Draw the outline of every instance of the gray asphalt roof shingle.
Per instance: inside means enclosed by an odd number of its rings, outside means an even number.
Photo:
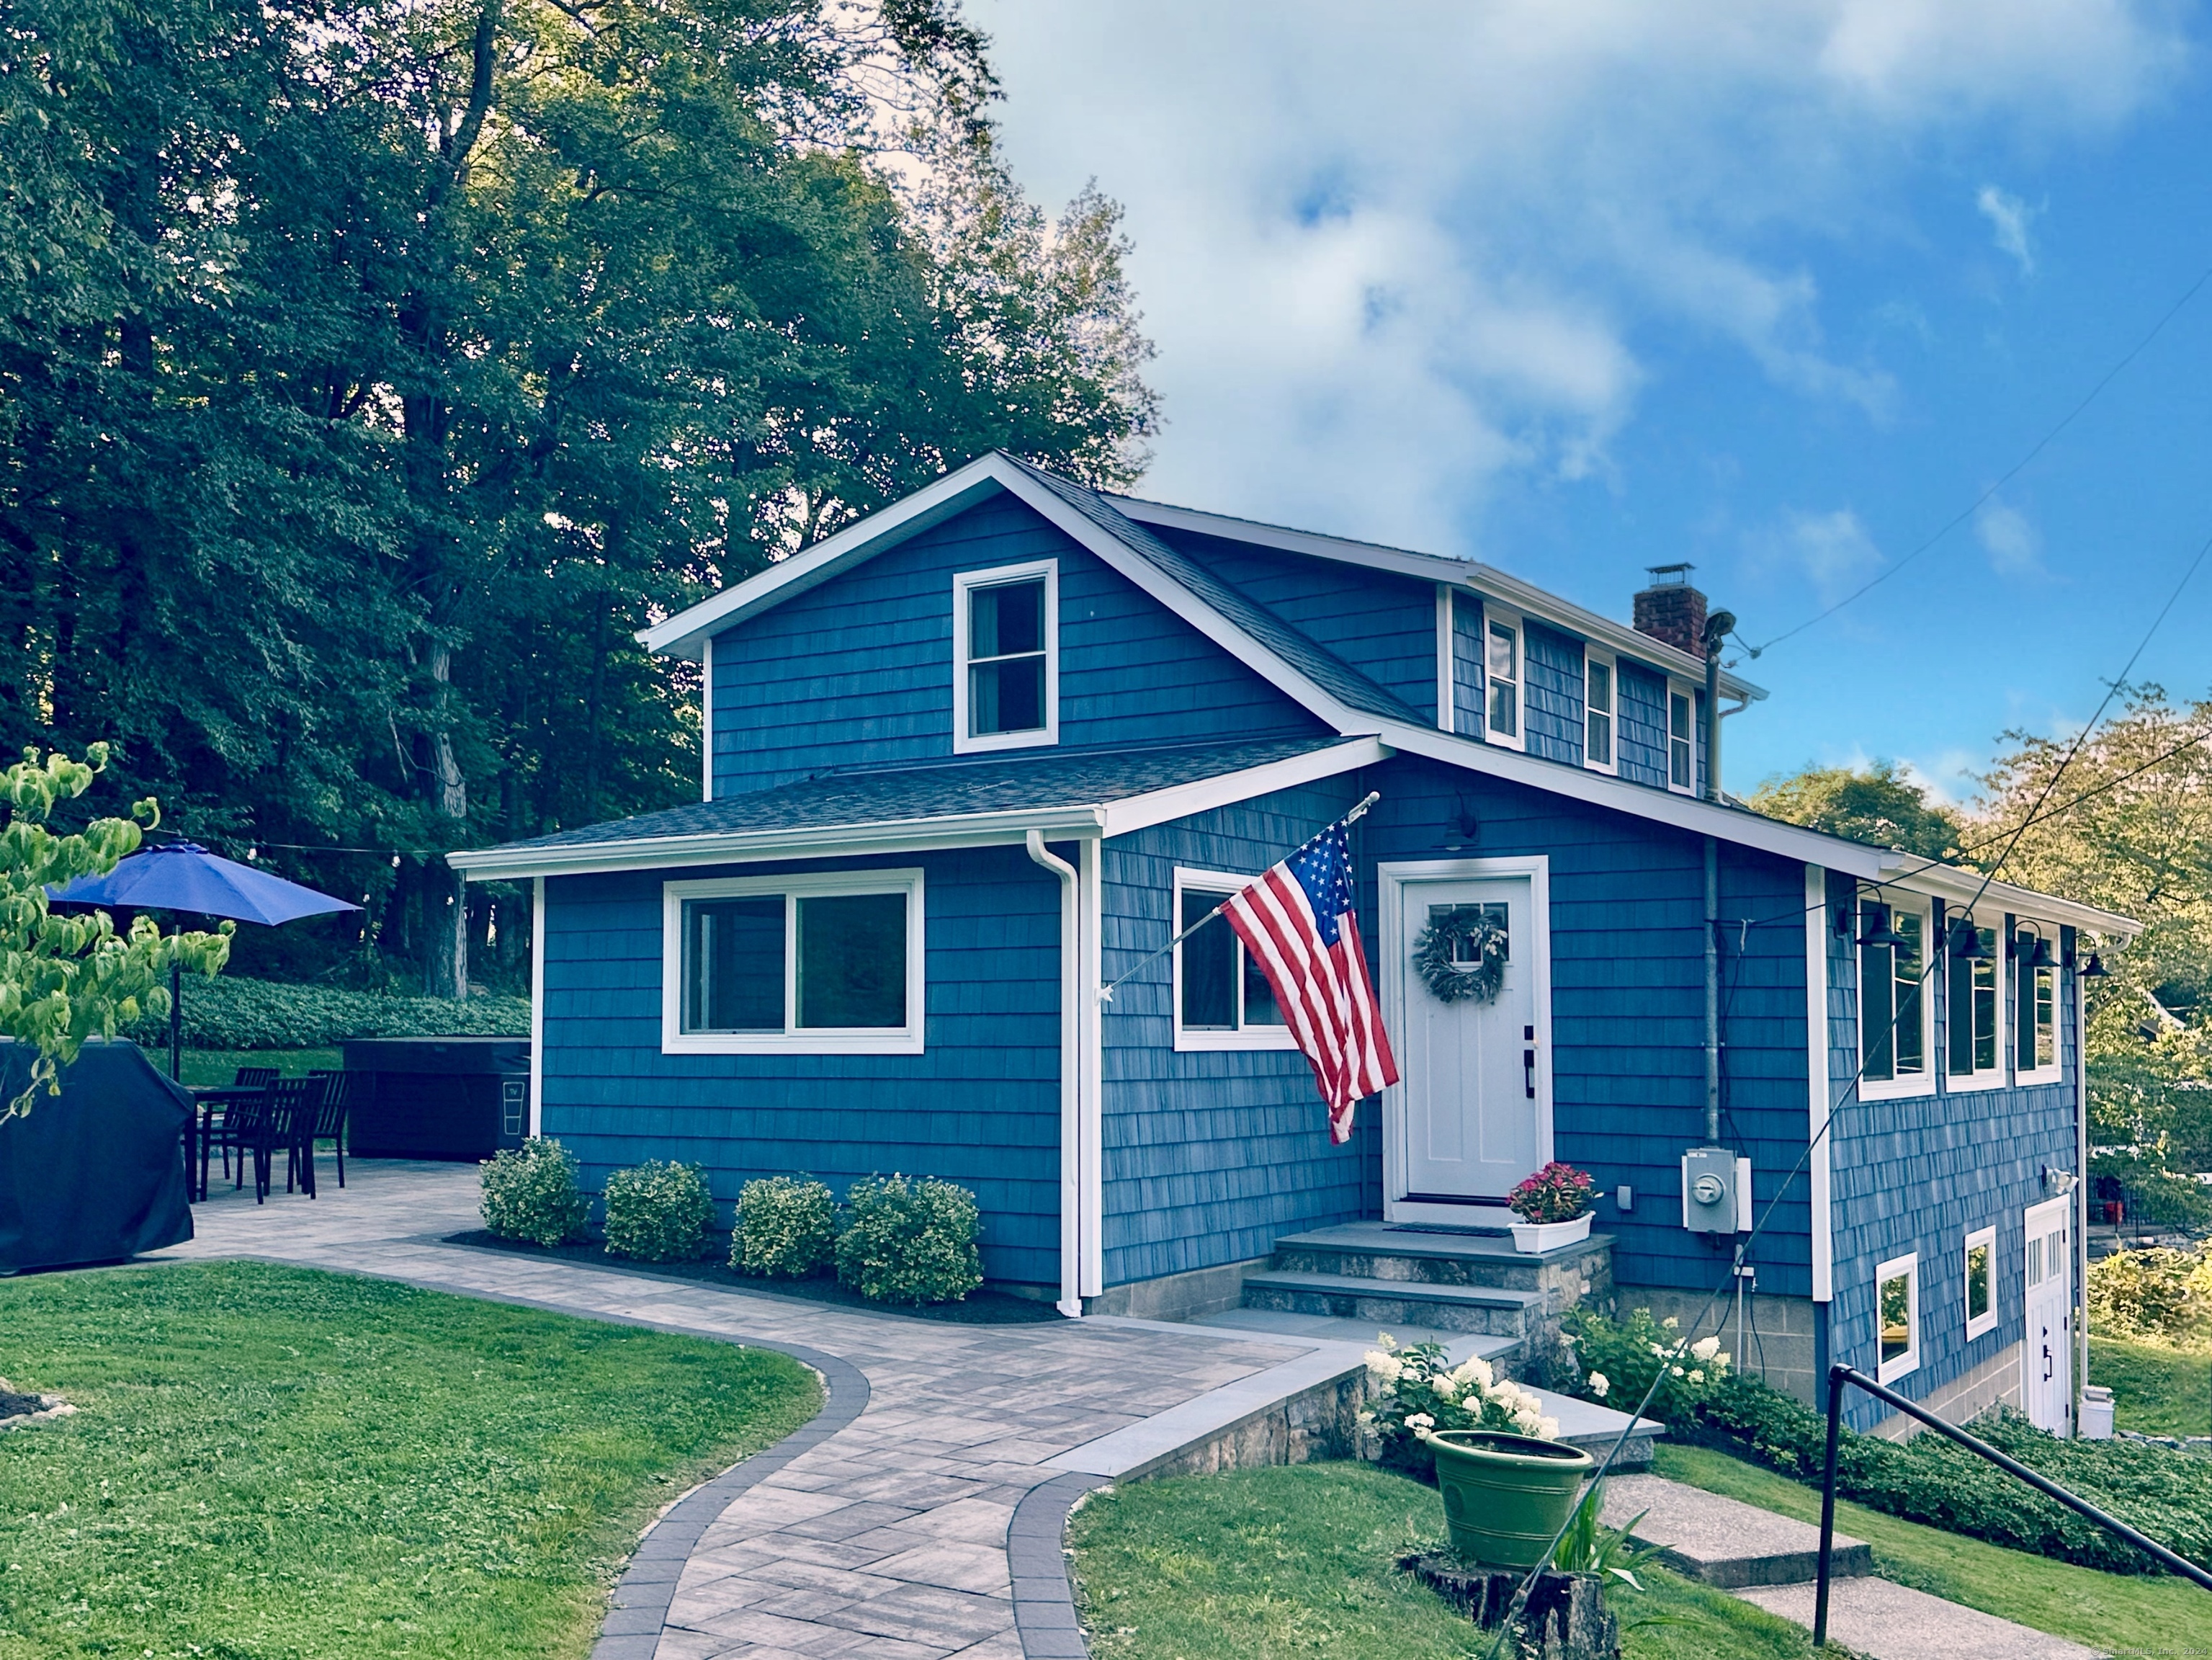
[[[866,770],[826,773],[781,787],[566,830],[507,846],[504,851],[762,831],[807,830],[930,819],[980,812],[1099,805],[1262,766],[1356,740],[1325,735],[1229,744],[1194,744],[1086,751],[1054,751]]]

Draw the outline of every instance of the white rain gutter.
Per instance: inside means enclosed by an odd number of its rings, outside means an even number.
[[[1043,830],[1031,827],[1026,833],[1025,847],[1032,861],[1059,876],[1060,886],[1060,1254],[1061,1294],[1056,1306],[1069,1318],[1081,1318],[1082,1169],[1080,1154],[1083,1125],[1081,933],[1079,923],[1079,871],[1046,848]]]

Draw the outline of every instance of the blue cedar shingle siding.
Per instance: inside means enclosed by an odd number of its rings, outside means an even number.
[[[1483,610],[1480,600],[1467,594],[1454,594],[1453,629],[1454,733],[1479,739],[1486,734]]]
[[[830,768],[871,766],[951,757],[952,582],[955,574],[1048,558],[1059,560],[1061,746],[1210,739],[1240,740],[1321,732],[1320,722],[1024,505],[1000,496],[714,636],[713,747],[715,794],[733,794],[769,787]]]
[[[2024,1326],[2024,1211],[2051,1197],[2041,1181],[2045,1167],[2073,1171],[2078,1164],[2070,1083],[1951,1093],[1938,1077],[1940,1094],[1860,1103],[1853,1093],[1838,1113],[1832,1134],[1835,1284],[1827,1334],[1831,1357],[1874,1375],[1878,1364],[1875,1274],[1879,1263],[1917,1252],[1921,1364],[1893,1386],[1911,1398],[1921,1399],[2021,1341]],[[1965,1337],[1964,1251],[1966,1234],[1988,1226],[1996,1230],[1996,1325],[1970,1343]],[[2070,1071],[2077,1041],[2071,996],[2062,997],[2061,1056]],[[1850,1421],[1866,1428],[1887,1414],[1862,1395],[1846,1402]],[[1833,1056],[1839,1090],[1855,1079],[1859,1057],[1855,1048]],[[1933,975],[1937,1058],[1946,1009],[1942,974]],[[1857,967],[1847,944],[1839,964],[1856,989]],[[1944,916],[1938,909],[1935,938],[1941,939]]]
[[[1060,1117],[1059,883],[1018,848],[993,848],[843,861],[819,860],[554,878],[547,879],[542,1128],[579,1154],[587,1189],[599,1190],[609,1171],[656,1158],[704,1164],[725,1215],[745,1179],[805,1171],[842,1190],[854,1178],[895,1171],[947,1177],[976,1191],[983,1213],[985,1270],[993,1280],[1057,1284]],[[661,1055],[661,883],[687,877],[915,866],[925,870],[926,1054],[903,1056]]]
[[[1164,954],[1117,988],[1103,1020],[1105,1282],[1113,1285],[1266,1256],[1279,1234],[1381,1213],[1380,1134],[1373,1113],[1364,1115],[1351,1143],[1333,1148],[1309,1063],[1296,1051],[1177,1053],[1173,1049],[1171,956]],[[1353,804],[1365,787],[1356,773],[1273,794],[1116,838],[1106,843],[1103,860],[1104,973],[1110,981],[1170,939],[1172,884],[1176,866],[1250,876],[1266,869]]]
[[[1108,848],[1108,977],[1166,939],[1167,885],[1174,863],[1254,873],[1281,857],[1371,787],[1383,798],[1354,830],[1364,942],[1378,977],[1395,970],[1378,958],[1375,861],[1433,859],[1462,801],[1480,819],[1478,856],[1542,854],[1550,860],[1553,929],[1555,1152],[1593,1172],[1602,1195],[1598,1225],[1616,1237],[1616,1273],[1624,1284],[1702,1288],[1725,1270],[1725,1258],[1679,1226],[1679,1154],[1704,1140],[1703,867],[1699,838],[1529,788],[1403,756],[1328,784],[1280,794],[1113,842]],[[1263,1253],[1272,1233],[1379,1211],[1381,1171],[1374,1108],[1362,1107],[1352,1145],[1328,1149],[1317,1094],[1303,1061],[1294,1054],[1174,1055],[1169,1049],[1166,960],[1117,992],[1108,1037],[1109,1282],[1238,1260]],[[1723,847],[1725,1135],[1754,1161],[1754,1194],[1762,1207],[1803,1150],[1807,1131],[1802,865]],[[1801,1176],[1753,1252],[1762,1292],[1809,1295],[1809,1211]],[[1636,1189],[1634,1212],[1620,1215],[1610,1195],[1622,1183]],[[1735,921],[1753,920],[1740,947]]]
[[[1525,678],[1524,682],[1526,746],[1529,754],[1579,767],[1583,763],[1585,737],[1583,716],[1585,695],[1582,642],[1529,618],[1524,622]]]
[[[1199,533],[1161,529],[1155,533],[1406,702],[1427,723],[1435,721],[1437,647],[1436,586],[1431,583],[1343,562],[1286,554]]]
[[[1618,738],[1618,773],[1622,778],[1664,788],[1668,783],[1667,677],[1625,658],[1617,664]]]

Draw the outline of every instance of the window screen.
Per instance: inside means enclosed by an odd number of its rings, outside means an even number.
[[[1187,1031],[1232,1031],[1256,1027],[1283,1027],[1285,1024],[1263,970],[1223,917],[1216,916],[1181,943],[1179,999],[1182,1026]],[[1177,929],[1191,927],[1231,896],[1230,890],[1182,889]]]

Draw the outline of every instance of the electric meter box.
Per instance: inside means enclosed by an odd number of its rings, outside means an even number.
[[[1698,1147],[1685,1152],[1681,1162],[1683,1225],[1689,1231],[1713,1234],[1732,1234],[1748,1231],[1753,1227],[1750,1160],[1722,1147]]]

